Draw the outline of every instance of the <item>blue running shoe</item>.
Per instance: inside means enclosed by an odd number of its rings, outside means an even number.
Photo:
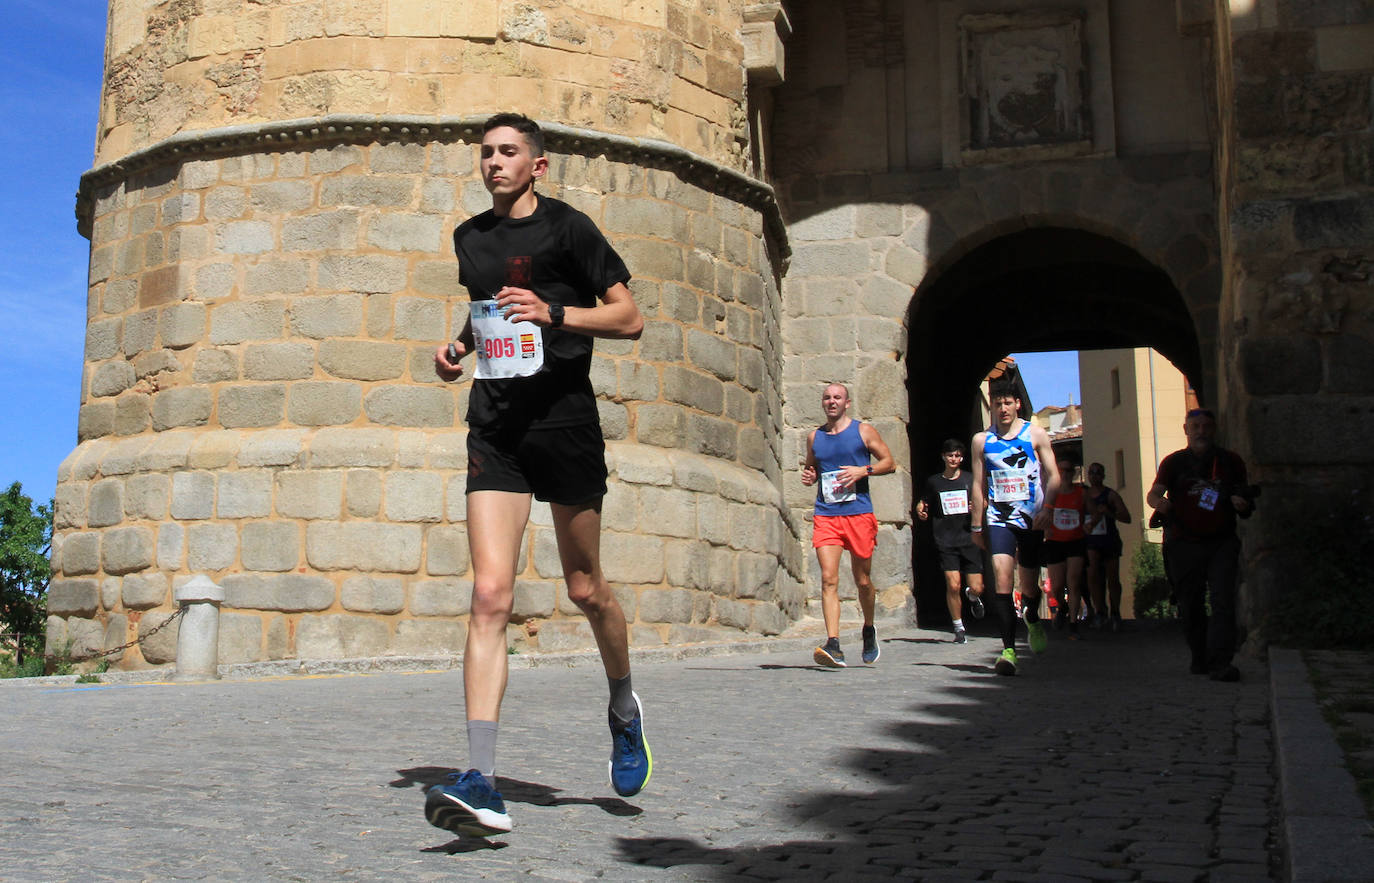
[[[478,770],[470,769],[465,772],[448,774],[452,784],[431,786],[427,792],[425,811],[426,818],[432,825],[456,833],[482,837],[511,832],[512,823],[501,796]]]
[[[652,772],[652,756],[644,734],[642,705],[637,694],[632,693],[636,707],[636,714],[630,722],[622,726],[612,717],[611,729],[613,745],[608,770],[611,784],[616,793],[622,797],[629,797],[639,793],[649,780]]]
[[[875,628],[872,626],[865,626],[862,630],[862,651],[861,655],[862,661],[866,664],[872,664],[876,662],[880,656],[881,651],[876,638]]]

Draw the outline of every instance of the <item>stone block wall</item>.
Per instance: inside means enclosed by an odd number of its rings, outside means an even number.
[[[1223,155],[1228,157],[1229,213],[1228,310],[1223,358],[1227,374],[1225,416],[1231,435],[1265,489],[1256,515],[1245,533],[1250,568],[1244,597],[1246,618],[1257,627],[1266,608],[1285,591],[1301,591],[1307,550],[1292,546],[1292,529],[1338,511],[1367,512],[1371,486],[1368,429],[1374,422],[1374,400],[1368,378],[1374,373],[1374,108],[1374,6],[1337,0],[1280,0],[1243,10],[1234,6],[1222,22],[1221,40],[1230,50],[1222,86],[1232,91]]]
[[[743,168],[746,139],[741,5],[710,0],[560,0],[554,2],[395,0],[273,0],[111,0],[105,97],[97,142],[97,163],[114,161],[180,133],[336,114],[445,116],[488,113],[517,108],[531,116],[609,133],[660,139],[735,169]]]
[[[217,154],[212,138],[193,159],[133,171],[106,167],[88,175],[91,242],[90,289],[79,445],[61,466],[57,493],[50,642],[78,653],[117,645],[147,632],[170,614],[175,583],[204,572],[227,590],[220,661],[457,652],[462,647],[471,576],[464,525],[466,383],[444,384],[433,373],[432,352],[460,329],[467,311],[448,237],[458,221],[491,205],[476,169],[475,127],[455,126],[453,140],[338,140],[242,153]],[[609,158],[604,144],[582,141],[592,150],[554,153],[543,190],[590,214],[625,258],[647,327],[640,341],[598,341],[592,371],[613,473],[605,510],[604,567],[625,603],[636,644],[691,640],[729,629],[775,634],[800,613],[800,561],[777,487],[779,357],[768,330],[779,325],[780,301],[764,244],[762,214],[734,196],[691,183],[679,164],[640,150],[635,161]],[[591,633],[563,593],[548,512],[537,510],[521,560],[513,641],[546,650],[591,646]],[[175,651],[174,627],[124,655],[127,667],[169,662]]]

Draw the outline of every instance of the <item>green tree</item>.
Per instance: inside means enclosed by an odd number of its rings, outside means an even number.
[[[49,558],[52,534],[52,505],[36,505],[23,491],[20,482],[14,482],[0,497],[0,630],[27,635],[25,642],[34,652],[41,652],[46,620],[46,598],[51,572]]]

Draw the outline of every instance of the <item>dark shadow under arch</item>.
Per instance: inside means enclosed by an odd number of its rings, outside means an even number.
[[[1176,364],[1205,401],[1201,353],[1196,329],[1184,299],[1166,274],[1127,246],[1105,236],[1071,228],[1053,227],[1017,231],[977,246],[919,286],[910,308],[907,371],[914,498],[919,498],[926,476],[938,470],[940,442],[951,436],[967,440],[980,429],[979,382],[1009,352],[1151,347]],[[913,577],[920,625],[947,625],[943,579],[936,565],[929,529],[914,520],[918,525],[914,546]],[[1026,402],[1032,409],[1059,402]]]

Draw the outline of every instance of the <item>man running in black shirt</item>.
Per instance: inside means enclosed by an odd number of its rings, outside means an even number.
[[[613,746],[608,772],[615,791],[625,797],[636,793],[648,782],[653,762],[644,738],[641,702],[631,689],[627,621],[601,569],[599,546],[607,470],[597,408],[589,376],[594,337],[638,339],[644,323],[627,286],[630,272],[589,218],[560,201],[536,194],[534,184],[547,170],[541,129],[532,120],[516,114],[497,114],[484,125],[480,164],[483,181],[492,197],[492,209],[463,222],[453,233],[461,280],[472,300],[469,319],[454,343],[439,348],[434,355],[437,375],[450,382],[463,372],[458,360],[475,349],[477,355],[468,413],[467,533],[475,573],[463,669],[471,769],[429,789],[425,813],[431,824],[458,832],[486,836],[511,830],[512,823],[494,783],[496,731],[508,674],[506,629],[512,609],[516,568],[533,498],[549,503],[569,599],[585,614],[596,639],[610,687],[609,720]]]
[[[917,517],[923,521],[932,520],[932,530],[946,584],[946,601],[954,632],[954,643],[967,643],[966,631],[962,619],[961,588],[967,597],[974,618],[982,618],[985,611],[982,599],[983,583],[983,555],[972,539],[970,495],[973,481],[972,474],[961,469],[965,454],[964,446],[959,440],[951,438],[943,442],[942,453],[945,469],[927,478],[924,494],[917,504]]]

